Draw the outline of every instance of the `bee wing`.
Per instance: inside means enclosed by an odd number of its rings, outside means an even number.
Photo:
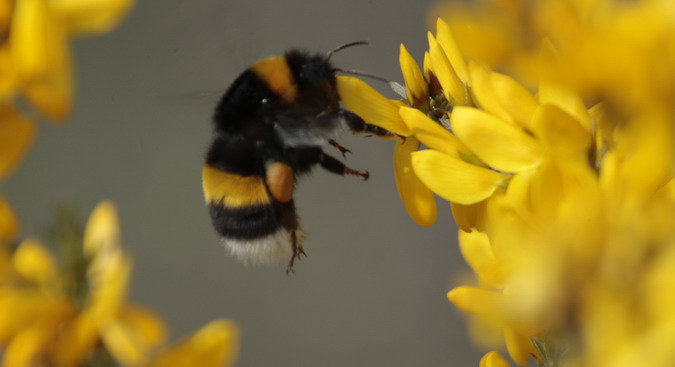
[[[278,116],[274,126],[275,131],[285,146],[290,147],[295,147],[318,146],[323,145],[328,140],[335,137],[339,131],[343,123],[341,118],[336,114],[327,114],[329,113],[316,116]]]

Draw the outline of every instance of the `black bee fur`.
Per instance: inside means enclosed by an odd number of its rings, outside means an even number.
[[[321,147],[327,143],[340,150],[343,155],[349,151],[333,139],[337,129],[343,125],[354,132],[366,132],[383,136],[393,136],[386,130],[366,123],[358,116],[340,107],[335,74],[337,70],[328,59],[338,48],[324,55],[291,50],[284,55],[267,58],[254,63],[236,79],[217,105],[214,116],[215,132],[203,170],[203,190],[214,227],[233,256],[246,263],[267,263],[285,256],[290,258],[287,269],[292,272],[295,260],[304,253],[302,244],[304,235],[301,230],[293,199],[296,177],[309,172],[317,164],[323,168],[338,175],[352,175],[367,179],[369,172],[351,169],[337,159],[325,153]]]

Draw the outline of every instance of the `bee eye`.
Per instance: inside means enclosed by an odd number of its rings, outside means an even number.
[[[266,104],[270,101],[269,100],[268,98],[264,98],[261,100],[261,104]]]

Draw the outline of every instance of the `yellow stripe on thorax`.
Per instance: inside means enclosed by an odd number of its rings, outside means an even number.
[[[203,170],[203,187],[206,203],[220,203],[228,207],[239,207],[251,205],[268,204],[270,200],[263,178],[255,176],[242,176],[225,172],[208,165],[204,165]]]
[[[278,95],[285,101],[289,103],[293,102],[295,100],[297,93],[297,87],[290,69],[284,56],[275,56],[269,58],[263,59],[253,64],[250,68],[262,81],[264,81],[271,90]]]

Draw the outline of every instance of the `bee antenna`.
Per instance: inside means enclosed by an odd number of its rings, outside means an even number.
[[[404,99],[407,98],[406,88],[397,82],[391,81],[379,76],[365,72],[357,70],[347,70],[335,68],[331,71],[351,75],[367,77],[373,79],[386,83],[396,94],[400,96]]]
[[[362,71],[348,69],[348,70],[336,68],[335,68],[331,70],[335,72],[351,75],[367,77],[376,80],[389,84],[391,81],[379,76]]]
[[[333,54],[346,48],[359,45],[369,45],[368,41],[364,40],[360,40],[362,41],[357,41],[344,44],[337,47],[327,52],[326,57],[326,61],[330,60]]]

